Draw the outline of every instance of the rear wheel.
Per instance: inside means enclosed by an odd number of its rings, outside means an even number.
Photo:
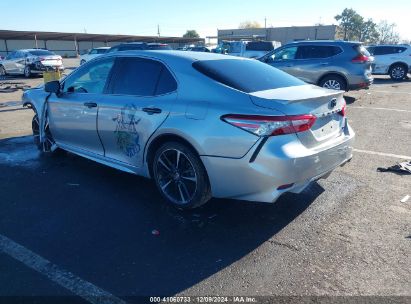
[[[206,171],[198,155],[187,146],[178,142],[165,142],[156,152],[152,164],[152,170],[154,179],[157,187],[162,195],[168,203],[179,209],[190,209],[198,207],[206,203],[211,197],[211,191]]]
[[[41,143],[40,138],[40,124],[39,119],[37,113],[33,116],[32,123],[32,129],[34,140],[34,142],[38,149],[43,152],[53,152],[56,148],[55,142],[50,132],[48,120],[47,121],[44,127],[44,132],[45,138],[43,143]]]
[[[389,75],[393,81],[399,81],[403,80],[406,77],[407,73],[407,71],[404,65],[400,64],[396,64],[392,66],[391,66],[389,70]]]
[[[24,75],[26,78],[30,78],[32,75],[31,70],[29,66],[26,66],[24,70]]]
[[[347,85],[345,80],[343,77],[336,75],[328,75],[321,79],[320,83],[319,81],[319,86],[329,89],[337,90],[341,90],[345,91],[347,87]]]

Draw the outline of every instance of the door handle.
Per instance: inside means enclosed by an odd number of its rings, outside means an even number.
[[[149,114],[150,115],[155,114],[159,114],[163,111],[161,109],[157,108],[143,108],[142,111],[143,111]]]
[[[331,64],[327,62],[323,62],[325,63],[320,63],[321,66],[325,66]]]
[[[84,105],[85,106],[89,108],[97,107],[97,103],[91,102],[85,102]]]

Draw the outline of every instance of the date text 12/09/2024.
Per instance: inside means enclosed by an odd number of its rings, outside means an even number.
[[[257,303],[256,297],[238,296],[227,297],[223,296],[197,296],[193,297],[187,296],[182,296],[180,297],[177,296],[173,297],[150,297],[150,302],[153,303]]]

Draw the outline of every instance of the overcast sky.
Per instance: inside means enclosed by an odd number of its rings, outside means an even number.
[[[202,1],[190,0],[123,0],[117,1],[109,0],[91,1],[83,0],[57,1],[35,0],[22,0],[18,1],[6,1],[0,5],[2,13],[0,25],[0,29],[76,32],[145,35],[156,35],[159,23],[161,36],[182,36],[187,29],[195,29],[203,37],[217,35],[217,29],[237,28],[240,22],[247,20],[257,21],[264,27],[264,18],[267,18],[267,26],[293,26],[313,25],[319,22],[326,24],[337,24],[333,17],[347,7],[352,8],[366,18],[371,18],[377,23],[384,19],[397,24],[397,30],[403,39],[411,39],[411,0],[382,1],[378,0],[344,1],[303,0],[285,1],[255,0],[250,1],[232,0],[206,0]]]

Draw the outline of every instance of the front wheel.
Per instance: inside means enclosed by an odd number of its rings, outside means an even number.
[[[404,66],[400,64],[396,64],[392,66],[389,71],[390,78],[395,81],[400,81],[404,79],[406,77],[407,73],[407,72]]]
[[[346,84],[345,80],[340,76],[336,75],[325,76],[320,82],[319,85],[320,86],[324,88],[336,90],[341,90],[345,91],[347,87]]]
[[[152,164],[152,170],[155,183],[161,194],[166,200],[170,204],[179,209],[192,209],[200,206],[206,203],[211,197],[211,191],[206,171],[198,155],[187,146],[178,142],[166,142],[156,152]]]
[[[53,152],[55,151],[57,146],[56,145],[54,140],[51,134],[49,126],[48,121],[46,123],[44,127],[44,132],[45,138],[43,144],[40,140],[40,122],[37,113],[33,116],[32,123],[32,129],[34,140],[34,142],[38,149],[43,152]]]
[[[0,77],[3,77],[7,75],[5,68],[1,65],[0,66]]]

